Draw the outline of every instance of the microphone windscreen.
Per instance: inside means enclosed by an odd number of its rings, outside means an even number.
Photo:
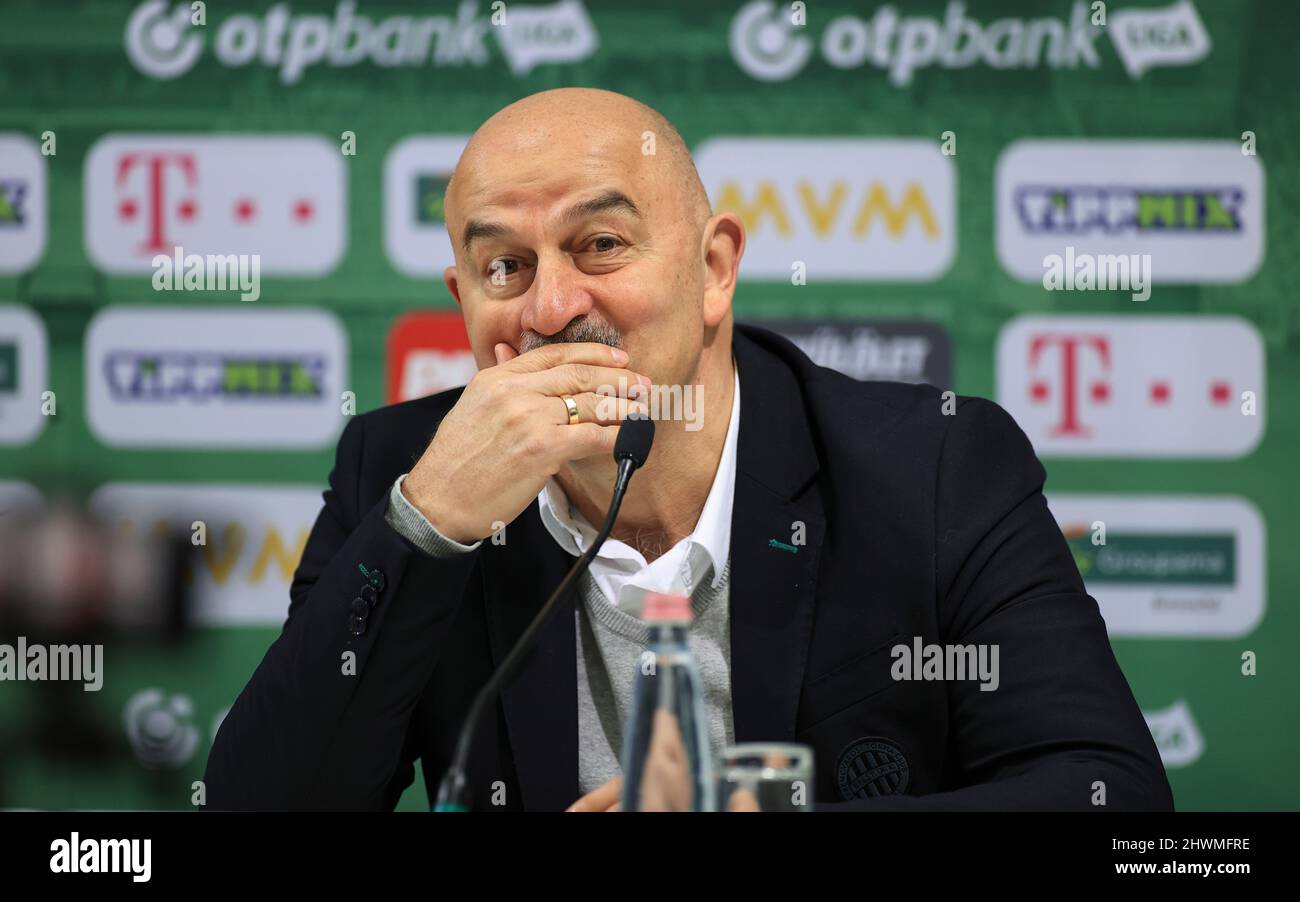
[[[631,460],[636,470],[644,465],[653,444],[655,429],[654,421],[647,415],[639,412],[633,412],[627,416],[620,427],[614,452],[615,461]]]

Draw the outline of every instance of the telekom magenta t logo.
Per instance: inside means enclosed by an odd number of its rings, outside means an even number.
[[[118,218],[125,223],[136,223],[142,215],[146,217],[146,238],[140,249],[142,253],[170,252],[177,243],[164,237],[168,216],[172,212],[167,205],[166,175],[168,166],[178,167],[187,188],[194,189],[197,185],[196,165],[193,154],[170,152],[134,152],[121,155],[117,166],[116,186],[123,195],[117,207]],[[144,167],[144,200],[143,205],[137,197],[126,194],[128,176],[138,167]],[[173,213],[179,221],[192,222],[198,214],[197,202],[189,196],[181,198]]]
[[[1028,366],[1035,375],[1029,386],[1030,396],[1034,404],[1046,404],[1052,401],[1053,389],[1048,378],[1037,375],[1045,364],[1044,358],[1051,349],[1058,349],[1060,365],[1057,392],[1061,419],[1051,428],[1051,436],[1088,437],[1089,431],[1080,418],[1081,399],[1080,372],[1082,362],[1081,355],[1085,353],[1095,353],[1104,373],[1109,373],[1111,366],[1109,342],[1104,335],[1039,334],[1030,341]],[[1104,379],[1099,379],[1085,386],[1089,399],[1096,404],[1105,404],[1110,398],[1110,384]]]

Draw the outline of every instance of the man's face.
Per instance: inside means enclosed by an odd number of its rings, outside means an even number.
[[[478,368],[495,365],[494,346],[503,341],[520,353],[550,341],[599,340],[628,350],[631,368],[658,383],[681,384],[693,379],[703,343],[703,270],[700,228],[672,192],[667,162],[641,153],[638,131],[624,129],[594,130],[585,134],[555,122],[548,128],[496,128],[465,155],[448,197],[448,224],[458,263],[444,274],[449,288],[460,301]]]

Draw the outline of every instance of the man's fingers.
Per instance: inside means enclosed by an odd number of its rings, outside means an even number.
[[[685,750],[679,726],[675,717],[662,708],[656,710],[649,753],[650,757],[661,756],[666,760],[675,763],[685,761]]]
[[[561,462],[583,459],[600,455],[612,455],[620,425],[604,425],[592,422],[581,422],[575,425],[556,426],[556,459]]]
[[[494,347],[494,354],[498,365],[505,363],[517,357],[518,353],[508,344],[504,342],[498,342]]]
[[[595,366],[622,367],[627,364],[628,356],[624,351],[597,342],[581,342],[571,343],[563,342],[543,346],[511,358],[511,368],[518,372],[537,372],[570,363],[581,363]]]
[[[617,776],[576,801],[566,810],[576,812],[607,811],[619,803],[620,796],[622,789],[622,776]]]
[[[588,392],[570,395],[577,405],[580,423],[618,424],[627,418],[629,411],[636,411],[648,416],[649,412],[647,405],[643,402],[635,401]],[[556,398],[549,402],[555,409],[557,414],[556,425],[569,425],[567,408],[562,399]]]
[[[761,810],[757,799],[749,789],[740,786],[733,791],[728,802],[727,810],[733,812],[757,812]]]
[[[540,371],[529,373],[519,378],[519,384],[544,395],[556,396],[592,392],[614,397],[620,397],[645,401],[649,401],[650,379],[627,369],[573,362]]]

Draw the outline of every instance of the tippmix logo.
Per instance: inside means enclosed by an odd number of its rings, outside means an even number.
[[[192,310],[150,307],[114,307],[98,314],[88,328],[86,342],[86,393],[91,429],[104,444],[119,446],[315,448],[332,442],[342,420],[341,399],[346,378],[347,344],[343,328],[333,314],[320,310]]]
[[[20,274],[33,268],[43,256],[47,240],[47,187],[46,162],[34,140],[20,133],[0,133],[0,274]]]
[[[1069,256],[1073,259],[1148,256],[1154,283],[1242,282],[1253,276],[1263,262],[1265,250],[1265,179],[1260,157],[1242,154],[1240,145],[1231,141],[1023,140],[1006,147],[997,162],[995,207],[998,256],[1009,274],[1026,281],[1042,281],[1047,258]]]

